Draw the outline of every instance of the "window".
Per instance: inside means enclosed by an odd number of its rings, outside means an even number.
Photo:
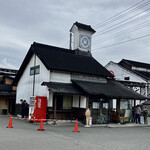
[[[99,104],[99,102],[93,102],[93,109],[99,109],[100,102]]]
[[[30,75],[34,75],[34,67],[31,67],[30,70]]]
[[[30,68],[30,75],[34,75],[35,74],[35,75],[40,73],[40,66],[38,65],[39,66],[31,67]],[[35,72],[36,73],[34,73],[34,72]]]
[[[72,97],[70,96],[64,96],[63,99],[63,109],[71,109],[72,107]]]
[[[40,66],[35,66],[35,74],[39,74],[40,72]]]
[[[108,108],[108,103],[103,103],[103,108],[109,109]]]
[[[130,80],[130,77],[124,77],[124,80]]]
[[[56,105],[56,110],[61,110],[72,109],[72,101],[73,97],[72,96],[68,96],[58,95],[56,97],[57,100]],[[55,108],[55,98],[53,100],[53,105],[54,103],[53,107],[53,111]]]

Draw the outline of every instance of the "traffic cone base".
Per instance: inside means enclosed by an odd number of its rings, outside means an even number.
[[[74,131],[74,130],[71,132],[81,132],[79,131]]]
[[[13,128],[13,126],[9,127],[8,125],[6,128]]]
[[[40,131],[45,131],[45,129],[43,127],[43,119],[41,117],[41,121],[39,129],[36,130]]]
[[[45,129],[38,129],[38,131],[45,131]]]
[[[13,128],[12,123],[12,116],[10,116],[10,119],[7,127],[5,128]]]
[[[73,131],[71,132],[80,132],[78,129],[78,122],[76,118],[76,120],[75,127]]]

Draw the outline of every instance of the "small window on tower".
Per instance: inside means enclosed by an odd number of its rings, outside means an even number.
[[[130,77],[124,77],[124,80],[130,80]]]

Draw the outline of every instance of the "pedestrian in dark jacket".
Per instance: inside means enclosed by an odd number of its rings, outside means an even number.
[[[146,107],[144,107],[143,111],[144,123],[144,124],[148,124],[148,118],[147,120],[148,115],[148,111]]]
[[[26,100],[24,100],[25,108],[25,114],[24,112],[25,117],[28,117],[29,107],[28,102],[27,104]]]
[[[20,106],[21,110],[21,114],[22,118],[24,118],[25,112],[25,104],[23,100],[22,99],[20,100],[21,104]]]

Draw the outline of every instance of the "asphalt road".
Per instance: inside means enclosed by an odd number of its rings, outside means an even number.
[[[150,127],[141,127],[121,128],[117,128],[99,127],[89,128],[79,127],[80,133],[73,133],[74,126],[62,126],[44,125],[45,131],[37,131],[40,125],[36,125],[24,120],[19,120],[13,119],[13,124],[14,128],[5,128],[8,124],[9,120],[9,116],[0,116],[0,150],[61,150],[116,150],[150,150]]]

